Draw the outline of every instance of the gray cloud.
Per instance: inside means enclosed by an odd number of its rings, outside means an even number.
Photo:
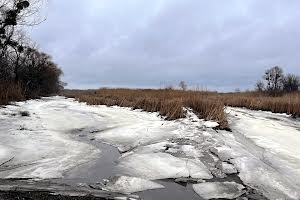
[[[47,21],[31,30],[31,35],[40,45],[41,49],[53,55],[54,59],[65,72],[64,80],[69,83],[69,87],[86,88],[105,86],[142,87],[158,87],[164,84],[175,84],[181,80],[185,80],[189,83],[194,85],[198,84],[212,89],[225,90],[231,90],[235,88],[251,88],[266,68],[275,65],[281,65],[286,71],[300,74],[298,50],[300,46],[300,29],[297,25],[300,18],[300,2],[296,0],[287,1],[283,0],[247,0],[243,1],[237,0],[222,1],[214,0],[208,1],[188,0],[184,1],[178,0],[130,0],[126,1],[120,0],[69,0],[65,1],[55,0],[50,0],[47,6]]]

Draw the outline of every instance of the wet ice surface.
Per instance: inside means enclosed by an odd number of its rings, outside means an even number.
[[[106,184],[102,189],[107,191],[120,193],[125,194],[129,194],[146,190],[159,189],[161,189],[165,187],[162,185],[146,179],[143,179],[135,177],[121,176],[117,176],[119,177],[115,177]]]
[[[184,177],[188,177],[202,179],[209,179],[214,178],[204,164],[199,160],[178,158],[167,153],[157,152],[155,153],[151,153],[141,154],[137,153],[124,157],[120,159],[120,163],[118,166],[122,172],[127,174],[133,176],[150,179],[150,180],[161,179],[175,178]]]
[[[197,194],[198,194],[205,199],[212,199],[221,198],[232,199],[236,198],[240,196],[244,193],[243,188],[244,190],[244,186],[233,182],[212,182],[210,183],[206,183],[194,184],[193,187]]]
[[[231,120],[231,124],[233,131],[234,139],[228,137],[228,134],[224,134],[228,143],[226,144],[231,148],[225,147],[220,147],[219,150],[223,157],[232,157],[232,161],[240,172],[239,176],[245,183],[261,190],[268,197],[272,199],[300,199],[300,132],[299,130],[300,124],[299,120],[293,120],[290,116],[283,114],[274,114],[269,112],[257,111],[253,111],[245,109],[235,108],[227,108]],[[247,149],[240,149],[242,145],[247,146]]]
[[[299,185],[297,181],[290,178],[298,175],[299,169],[297,152],[292,152],[293,147],[298,152],[297,137],[292,136],[300,133],[296,131],[299,122],[290,123],[289,117],[268,113],[262,116],[260,112],[253,112],[249,118],[238,117],[247,115],[248,110],[230,109],[230,118],[232,122],[233,132],[217,131],[211,129],[219,124],[212,122],[206,122],[197,118],[191,111],[187,110],[187,118],[174,121],[165,121],[155,113],[148,113],[126,108],[99,106],[91,106],[61,97],[52,97],[39,100],[33,100],[0,109],[0,178],[30,178],[46,180],[57,188],[61,185],[66,184],[84,191],[108,191],[116,193],[133,193],[143,199],[196,199],[209,198],[210,193],[203,194],[200,189],[209,188],[214,193],[227,198],[234,196],[248,197],[252,199],[264,199],[261,193],[271,199],[299,199]],[[268,137],[274,131],[266,128],[262,134],[254,128],[261,123],[269,122],[275,125],[267,128],[275,127],[276,135],[285,134],[285,128],[290,128],[287,137],[294,137],[292,142],[284,142]],[[242,192],[233,189],[223,182],[234,182],[245,187]],[[29,111],[30,117],[21,117],[19,111]],[[252,124],[252,118],[259,120]],[[277,117],[280,120],[271,120]],[[273,144],[276,148],[272,151]]]

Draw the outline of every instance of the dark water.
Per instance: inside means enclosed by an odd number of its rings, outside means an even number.
[[[93,183],[102,182],[103,179],[108,179],[118,174],[118,172],[115,167],[117,161],[121,154],[119,152],[116,148],[110,145],[104,143],[98,142],[93,142],[91,143],[96,143],[96,145],[101,151],[101,152],[98,159],[89,162],[79,166],[66,173],[64,178],[64,182],[69,184],[86,183]]]
[[[93,145],[102,151],[99,156],[96,160],[94,160],[79,166],[65,173],[64,179],[53,180],[57,183],[62,183],[74,186],[76,186],[80,183],[94,184],[96,183],[103,182],[103,179],[108,179],[117,175],[123,174],[116,167],[119,158],[121,154],[116,147],[104,143],[100,141],[94,140],[93,135],[89,129],[85,129],[83,130],[71,131],[79,140]],[[166,187],[162,189],[150,190],[136,193],[141,199],[148,200],[156,200],[160,199],[171,200],[183,200],[181,199],[197,200],[201,199],[194,191],[191,184],[181,185],[175,182],[171,179],[166,180],[160,180],[154,181]]]

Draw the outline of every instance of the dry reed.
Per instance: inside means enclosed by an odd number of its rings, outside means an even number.
[[[285,94],[282,96],[274,97],[268,96],[268,95],[264,93],[254,92],[247,92],[243,93],[238,93],[224,94],[220,95],[220,100],[221,98],[225,105],[236,107],[244,107],[249,109],[256,110],[270,111],[276,113],[285,113],[290,114],[295,117],[300,117],[300,92],[289,93]]]
[[[91,105],[105,105],[112,106],[116,105],[124,107],[131,107],[134,109],[142,109],[149,112],[159,112],[161,116],[165,116],[167,119],[172,120],[186,117],[183,108],[188,107],[192,109],[199,117],[208,120],[214,120],[219,122],[221,129],[227,129],[228,125],[225,112],[224,111],[224,106],[223,102],[216,98],[216,93],[208,92],[183,91],[175,90],[161,90],[139,89],[135,90],[129,89],[100,89],[98,90],[89,90],[81,91],[79,90],[65,91],[64,95],[68,97],[72,97],[82,102],[86,102]]]
[[[243,107],[254,110],[270,111],[276,113],[285,113],[290,114],[295,117],[300,117],[300,92],[291,93],[278,97],[271,97],[264,93],[254,92],[224,93],[196,91],[185,91],[166,89],[162,90],[140,89],[105,89],[94,90],[65,90],[64,95],[68,97],[72,97],[82,102],[86,102],[91,105],[105,105],[112,106],[116,105],[124,107],[131,107],[134,109],[142,109],[149,112],[158,112],[163,116],[170,120],[186,117],[183,108],[186,107],[190,108],[201,118],[208,120],[214,120],[220,122],[220,129],[228,129],[228,124],[226,114],[224,111],[224,106]]]
[[[12,101],[19,101],[24,100],[24,96],[22,92],[22,88],[20,84],[5,83],[1,83],[0,86],[0,105],[4,105],[7,104]]]

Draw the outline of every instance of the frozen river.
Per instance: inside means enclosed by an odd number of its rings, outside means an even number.
[[[115,198],[128,197],[135,199],[204,199],[221,198],[234,199],[239,198],[266,199],[300,199],[300,122],[292,119],[287,115],[233,108],[227,108],[228,114],[233,132],[214,130],[215,122],[206,122],[197,118],[191,111],[187,110],[187,118],[173,121],[166,121],[154,113],[148,113],[119,107],[91,106],[61,97],[52,97],[18,103],[0,109],[0,180],[0,190],[7,190],[15,188],[29,188],[46,189],[62,194],[83,194],[110,195]],[[69,190],[65,192],[61,185]]]

